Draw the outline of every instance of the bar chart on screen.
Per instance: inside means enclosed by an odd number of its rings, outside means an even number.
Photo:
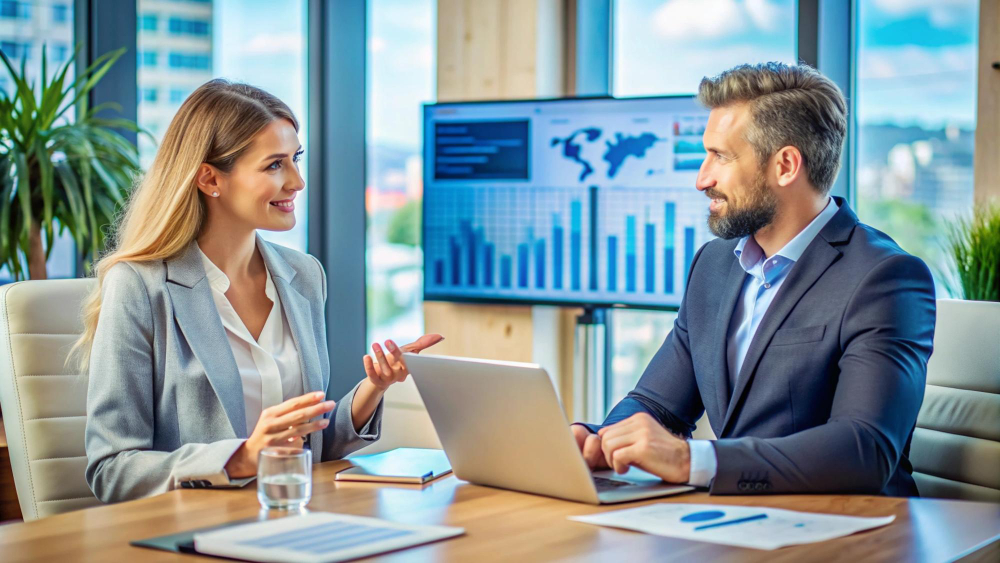
[[[669,307],[679,305],[687,275],[697,248],[711,238],[706,225],[707,199],[693,187],[705,151],[701,139],[707,114],[686,97],[636,100],[570,100],[534,103],[452,104],[428,106],[438,112],[425,119],[425,153],[429,165],[425,173],[424,216],[425,295],[428,299],[491,300]]]

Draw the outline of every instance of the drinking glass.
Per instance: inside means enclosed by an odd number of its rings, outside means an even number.
[[[283,447],[270,447],[262,450],[259,454],[257,476],[259,501],[264,508],[271,509],[297,510],[303,508],[311,500],[312,478],[312,452],[308,449]]]

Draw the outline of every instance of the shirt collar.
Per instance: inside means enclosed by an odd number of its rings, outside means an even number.
[[[781,262],[793,263],[800,259],[805,250],[816,236],[838,211],[838,206],[832,198],[828,198],[828,203],[821,212],[811,222],[771,258],[779,257],[784,258]],[[744,270],[752,274],[753,267],[764,260],[764,251],[752,236],[743,237],[737,244],[734,253]]]
[[[228,290],[231,283],[227,275],[210,260],[198,246],[198,250],[202,260],[210,286],[214,290],[220,293],[225,294]],[[264,264],[266,275],[265,295],[274,303],[276,292],[269,270],[265,260]]]

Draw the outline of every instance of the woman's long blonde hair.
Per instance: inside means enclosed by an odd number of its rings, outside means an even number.
[[[275,96],[250,85],[215,79],[200,86],[183,103],[169,125],[151,166],[132,192],[122,213],[118,216],[109,241],[109,251],[93,266],[97,284],[84,303],[82,312],[84,331],[70,353],[70,361],[76,361],[82,375],[89,371],[90,355],[102,304],[102,287],[104,276],[119,262],[151,262],[167,260],[180,254],[199,235],[206,212],[203,195],[195,184],[196,172],[205,162],[227,174],[234,164],[259,132],[275,119],[287,119],[299,131],[298,123],[289,107]]]

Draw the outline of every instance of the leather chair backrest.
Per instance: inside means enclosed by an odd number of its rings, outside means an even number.
[[[937,317],[933,353],[928,365],[926,392],[912,441],[910,457],[914,467],[914,476],[921,496],[1000,502],[1000,303],[942,299],[937,301]]]
[[[24,521],[100,504],[89,488],[85,478],[85,440],[87,378],[65,365],[69,349],[82,332],[81,309],[83,300],[96,282],[92,278],[19,282],[0,287],[0,406],[4,420],[14,481]]]

